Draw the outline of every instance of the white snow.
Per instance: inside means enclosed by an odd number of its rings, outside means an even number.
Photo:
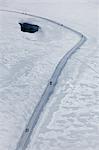
[[[55,92],[51,97],[47,106],[42,114],[33,134],[31,138],[31,143],[27,149],[30,150],[79,150],[99,150],[99,77],[99,55],[97,39],[98,41],[98,8],[99,2],[96,0],[55,0],[51,1],[39,0],[4,0],[6,1],[0,0],[0,8],[20,10],[55,20],[73,28],[81,32],[87,36],[87,41],[84,45],[68,62],[59,79],[58,85],[56,87]],[[6,13],[1,14],[5,17],[0,18],[0,36],[0,58],[0,132],[0,149],[5,150],[12,150],[16,145],[16,143],[24,128],[26,123],[42,93],[57,63],[64,53],[75,44],[78,39],[74,34],[59,28],[47,22],[34,18],[33,21],[39,22],[46,29],[42,32],[38,33],[32,37],[31,35],[25,33],[20,33],[18,23],[22,19],[31,21],[30,17],[23,17],[22,15]],[[53,30],[54,34],[48,34]],[[6,29],[5,21],[8,25]],[[33,104],[33,99],[37,100]],[[1,18],[2,20],[3,24],[1,24]]]
[[[2,123],[0,127],[1,134],[0,135],[0,149],[14,149],[24,129],[26,124],[30,117],[32,113],[34,108],[39,100],[55,68],[59,61],[67,51],[73,47],[79,40],[79,36],[78,36],[70,31],[65,29],[62,27],[55,24],[36,17],[31,17],[13,13],[7,12],[2,12],[1,10],[0,15],[1,24],[0,27],[0,49],[1,47],[0,56],[0,75],[1,73],[0,80],[1,80],[0,85],[0,122]],[[20,27],[18,23],[25,21],[31,23],[37,24],[41,27],[40,31],[34,34],[24,33],[20,31]]]

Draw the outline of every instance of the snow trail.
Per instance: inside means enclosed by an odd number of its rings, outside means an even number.
[[[49,98],[54,91],[55,86],[57,83],[58,77],[60,76],[61,72],[66,64],[68,60],[72,55],[73,54],[81,47],[86,40],[86,37],[82,34],[80,32],[76,31],[75,30],[63,25],[63,24],[58,23],[49,19],[48,19],[41,17],[36,16],[36,17],[41,18],[54,23],[58,25],[63,27],[64,28],[68,29],[72,32],[73,32],[79,36],[80,38],[80,39],[76,45],[64,55],[64,56],[60,61],[56,67],[56,68],[51,78],[50,77],[50,82],[48,83],[46,88],[42,96],[41,97],[41,98],[34,111],[22,135],[17,145],[16,150],[24,150],[26,149],[28,144],[29,144],[30,137],[33,131],[42,111],[49,99]],[[27,13],[25,13],[16,11],[4,10],[0,10],[1,11],[6,11],[15,13],[22,14],[30,16],[35,16]]]

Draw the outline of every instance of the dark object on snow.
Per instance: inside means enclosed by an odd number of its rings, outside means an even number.
[[[29,128],[27,128],[26,127],[25,132],[29,132]]]
[[[41,28],[37,25],[26,23],[19,23],[21,27],[21,31],[25,32],[34,33],[36,32]]]
[[[52,85],[52,81],[50,81],[50,85]]]

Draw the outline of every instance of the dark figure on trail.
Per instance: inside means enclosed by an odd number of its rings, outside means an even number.
[[[41,28],[37,25],[26,23],[19,23],[21,27],[21,31],[25,32],[34,33],[36,32]]]

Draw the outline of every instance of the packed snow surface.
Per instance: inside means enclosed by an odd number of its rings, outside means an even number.
[[[9,12],[2,12],[1,10],[0,15],[1,24],[0,33],[0,72],[1,72],[0,79],[0,122],[2,123],[0,127],[1,134],[0,135],[0,143],[1,149],[10,149],[10,150],[15,148],[18,140],[33,111],[43,92],[56,66],[65,53],[75,45],[79,40],[79,36],[70,31],[65,29],[58,25],[42,19],[35,17],[31,17]],[[39,25],[41,29],[34,34],[26,33],[21,32],[19,22],[26,22]],[[11,143],[13,139],[13,143]]]
[[[28,150],[98,150],[99,148],[99,64],[98,35],[98,8],[99,2],[96,0],[46,0],[7,0],[0,0],[0,8],[20,10],[55,20],[73,28],[81,32],[87,36],[87,41],[77,53],[72,56],[62,73],[60,77],[54,93],[51,97],[43,113],[42,113],[38,123],[32,135],[30,144],[27,149]],[[0,84],[0,150],[13,150],[19,138],[34,108],[41,96],[48,81],[58,62],[63,55],[67,51],[78,41],[78,37],[70,32],[51,23],[35,17],[26,17],[22,15],[0,12]],[[18,24],[19,21],[25,21],[27,20],[30,22],[34,21],[42,26],[42,30],[34,35],[20,32],[20,28]]]

